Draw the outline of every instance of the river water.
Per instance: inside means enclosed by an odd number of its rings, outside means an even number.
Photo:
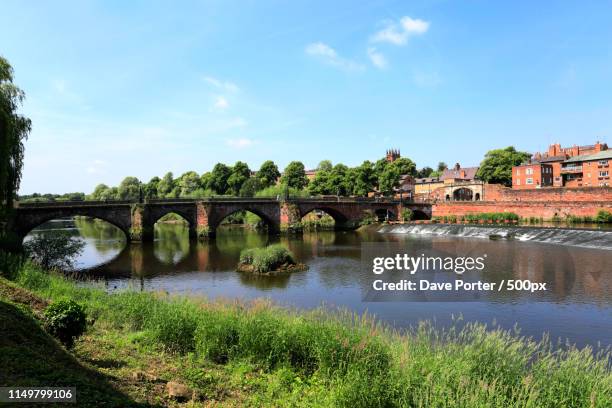
[[[203,295],[209,298],[237,298],[245,300],[266,297],[279,304],[301,308],[330,307],[346,308],[357,313],[369,313],[399,329],[415,325],[421,320],[432,320],[441,327],[476,321],[509,329],[519,328],[521,334],[539,339],[546,331],[554,341],[559,339],[582,346],[612,346],[612,232],[542,231],[535,229],[512,231],[513,239],[505,239],[506,231],[501,231],[494,241],[480,230],[457,226],[452,230],[431,226],[383,228],[374,227],[358,232],[314,232],[292,237],[273,237],[241,227],[219,227],[216,239],[209,242],[190,242],[185,224],[157,224],[154,243],[126,244],[122,233],[110,224],[97,220],[79,218],[74,220],[53,220],[31,232],[50,234],[60,230],[68,231],[86,242],[85,249],[76,262],[81,273],[103,280],[110,291],[129,287],[138,290],[161,290],[173,293]],[[458,256],[469,254],[487,254],[486,268],[481,277],[486,280],[529,279],[548,283],[548,291],[535,293],[493,292],[474,301],[419,301],[418,297],[408,301],[372,302],[364,300],[364,283],[369,277],[361,262],[362,243],[394,244],[415,253],[431,251]],[[308,265],[308,270],[283,276],[253,276],[234,271],[242,248],[263,246],[279,241],[289,247],[299,261]]]

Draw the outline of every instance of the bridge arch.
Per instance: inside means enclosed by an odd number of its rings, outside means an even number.
[[[225,219],[236,213],[245,211],[257,215],[262,221],[267,228],[269,233],[276,233],[280,231],[279,222],[278,218],[267,213],[266,211],[253,206],[245,205],[247,206],[233,206],[228,208],[224,211],[217,211],[209,216],[208,221],[208,226],[213,234]]]
[[[334,221],[336,225],[340,225],[345,223],[348,219],[343,213],[333,208],[325,206],[314,206],[304,210],[300,212],[300,219],[302,219],[308,215],[312,213],[321,212],[326,214],[330,216]]]
[[[22,215],[18,216],[17,223],[15,230],[21,241],[33,230],[47,222],[54,220],[61,219],[72,218],[76,216],[83,216],[104,221],[122,231],[127,242],[131,241],[130,228],[131,223],[128,212],[127,220],[117,214],[101,212],[86,208],[76,208],[68,211],[64,210],[63,211],[41,212],[34,213],[27,216]]]

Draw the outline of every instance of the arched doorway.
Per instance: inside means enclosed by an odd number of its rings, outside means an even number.
[[[473,199],[473,192],[472,190],[468,188],[463,187],[456,189],[453,193],[453,201],[472,201]]]

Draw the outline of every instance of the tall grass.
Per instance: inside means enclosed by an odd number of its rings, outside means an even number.
[[[286,248],[280,244],[276,244],[263,248],[251,248],[242,250],[240,254],[240,264],[252,265],[254,272],[260,273],[264,273],[276,270],[281,266],[285,264],[296,264],[292,253]]]
[[[125,292],[107,295],[101,288],[84,288],[63,277],[46,274],[31,265],[25,265],[15,279],[21,285],[43,296],[54,299],[70,296],[86,306],[88,314],[103,323],[127,332],[140,332],[143,340],[174,353],[192,353],[195,358],[223,364],[244,361],[258,366],[263,370],[288,370],[305,379],[304,388],[313,383],[328,390],[326,405],[346,407],[552,407],[612,407],[612,377],[609,350],[594,352],[589,348],[579,350],[573,347],[553,349],[547,340],[537,341],[520,337],[517,333],[473,324],[442,331],[425,322],[406,333],[397,333],[366,316],[359,317],[347,312],[331,312],[320,309],[308,312],[282,309],[262,300],[251,304],[210,302],[151,293]]]

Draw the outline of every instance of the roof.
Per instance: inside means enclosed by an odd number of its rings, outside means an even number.
[[[476,178],[476,174],[479,168],[480,167],[462,167],[457,170],[456,168],[449,169],[445,169],[439,180],[453,179],[455,178],[459,179],[463,179],[472,180]],[[464,171],[465,175],[461,178],[461,171]]]
[[[432,183],[436,183],[441,182],[440,178],[438,177],[433,177],[429,178],[419,178],[415,179],[415,183],[417,184]]]
[[[612,159],[612,149],[602,151],[592,154],[575,156],[568,159],[563,162],[565,163],[571,163],[589,161],[608,159]]]
[[[542,158],[538,161],[541,163],[544,163],[562,161],[566,160],[566,155],[556,155],[558,156],[554,156]]]

